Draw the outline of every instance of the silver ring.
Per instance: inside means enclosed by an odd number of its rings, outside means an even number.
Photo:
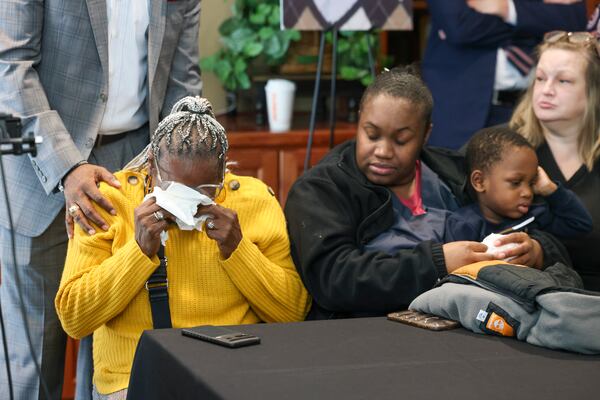
[[[153,214],[157,221],[159,222],[163,220],[164,220],[164,214],[160,211],[155,211]]]
[[[76,204],[72,204],[68,209],[68,214],[72,216],[74,216],[80,209],[80,207]]]
[[[214,230],[216,227],[213,221],[212,220],[208,220],[206,224],[207,229],[212,230]]]

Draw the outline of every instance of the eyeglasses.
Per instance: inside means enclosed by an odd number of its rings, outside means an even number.
[[[591,33],[587,32],[578,32],[556,31],[552,31],[544,34],[544,42],[549,43],[556,43],[563,40],[573,44],[589,45],[593,45],[599,58],[600,56],[600,44],[597,37]]]
[[[189,187],[192,189],[203,195],[208,196],[211,200],[215,200],[222,192],[224,186],[223,181],[218,184],[204,184],[194,187]],[[158,185],[161,189],[165,190],[175,181],[163,181],[160,174],[160,169],[156,160],[155,159],[156,176],[158,181]],[[224,176],[224,173],[221,175]]]

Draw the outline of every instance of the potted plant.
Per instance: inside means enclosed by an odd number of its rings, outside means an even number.
[[[300,32],[293,30],[280,30],[279,26],[280,18],[280,11],[279,0],[235,0],[232,10],[232,16],[223,22],[219,28],[223,47],[214,54],[202,59],[200,63],[203,70],[214,72],[227,91],[234,92],[239,89],[248,89],[251,85],[249,74],[249,66],[256,58],[261,58],[267,66],[277,66],[284,61],[291,42],[299,40]]]
[[[200,64],[204,71],[213,72],[221,82],[227,93],[229,110],[235,110],[237,90],[249,89],[252,84],[249,74],[256,73],[257,67],[275,67],[283,64],[286,60],[291,43],[299,41],[301,36],[297,30],[280,30],[280,9],[279,0],[234,0],[232,7],[232,16],[224,21],[219,27],[222,46],[217,52],[200,60]],[[341,79],[352,80],[360,80],[363,85],[368,85],[372,79],[369,68],[368,55],[369,44],[376,55],[380,36],[374,32],[340,32],[338,38],[338,75]],[[317,54],[299,57],[292,62],[300,64],[316,64]],[[385,66],[388,61],[379,59],[379,64]],[[331,33],[327,33],[329,42],[331,42]],[[272,70],[268,73],[278,73]]]

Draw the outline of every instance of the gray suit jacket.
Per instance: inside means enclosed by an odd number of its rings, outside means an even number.
[[[38,236],[49,226],[64,205],[63,193],[52,193],[62,176],[77,162],[88,158],[94,145],[105,108],[108,79],[108,42],[106,0],[0,0],[0,112],[9,113],[22,118],[24,132],[31,132],[44,138],[36,156],[3,156],[15,231],[23,235]],[[150,132],[154,132],[162,114],[168,114],[172,105],[179,99],[187,95],[199,95],[201,88],[200,72],[198,66],[198,37],[200,0],[148,0],[150,16],[148,32],[148,99]],[[0,224],[8,228],[8,222],[4,198],[0,188]]]

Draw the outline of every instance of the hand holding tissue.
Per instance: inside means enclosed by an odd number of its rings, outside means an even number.
[[[144,201],[150,198],[155,197],[157,205],[174,215],[178,226],[182,230],[189,230],[196,229],[202,232],[202,227],[206,219],[212,216],[207,214],[196,216],[199,205],[211,205],[216,203],[212,199],[185,185],[173,181],[165,190],[157,186],[153,188],[153,192],[146,195]],[[161,239],[163,246],[168,238],[167,231],[161,234]]]

